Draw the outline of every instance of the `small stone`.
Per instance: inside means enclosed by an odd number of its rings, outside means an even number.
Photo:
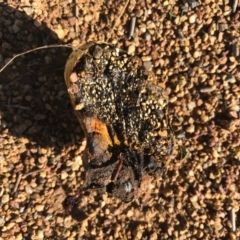
[[[32,99],[33,98],[29,95],[28,95],[24,98],[28,101],[31,101]]]
[[[189,5],[190,3],[191,8],[194,8],[200,5],[201,4],[194,0],[188,0]]]
[[[150,61],[145,61],[144,60],[143,65],[147,71],[151,71],[153,66],[152,67],[152,62]]]
[[[41,22],[39,22],[35,20],[34,23],[35,27],[39,28],[40,27],[42,26]]]
[[[66,162],[66,166],[68,167],[72,166],[73,162],[69,160]]]
[[[201,118],[202,123],[205,123],[209,121],[209,117],[206,115],[202,115]]]
[[[151,34],[147,32],[145,32],[144,37],[144,38],[146,41],[150,41],[151,39]]]
[[[70,76],[70,80],[73,84],[74,83],[78,81],[78,77],[76,73],[77,72],[73,72],[73,74],[72,72]]]
[[[23,9],[27,15],[32,15],[32,14],[34,11],[34,9],[30,7],[23,7]]]
[[[32,188],[31,187],[27,185],[26,187],[25,185],[25,190],[28,194],[32,194],[33,192]]]
[[[93,15],[91,14],[89,14],[85,16],[84,19],[86,22],[90,22],[93,18]]]
[[[185,138],[185,132],[184,131],[180,131],[176,133],[176,137],[179,139]]]
[[[46,76],[39,76],[38,79],[39,82],[45,82],[46,80]]]
[[[20,240],[24,239],[22,235],[22,233],[18,233],[16,236],[16,240]]]
[[[132,217],[134,213],[132,209],[130,209],[129,211],[128,209],[127,216],[127,217],[131,218]]]
[[[40,212],[44,210],[44,205],[42,204],[37,204],[35,207],[36,211]]]
[[[70,26],[74,26],[76,23],[76,18],[74,17],[69,17],[68,20]]]
[[[44,59],[46,64],[50,64],[52,61],[52,60],[51,56],[45,56],[45,58]]]
[[[232,240],[236,240],[237,239],[235,233],[231,232],[229,232],[229,239]]]
[[[143,62],[150,61],[152,60],[151,56],[142,56],[142,58],[141,58]]]
[[[195,59],[200,57],[201,56],[201,52],[196,50],[193,54],[193,56]]]
[[[1,203],[3,204],[7,204],[5,203],[9,202],[9,194],[4,194],[1,199]]]
[[[189,17],[189,22],[191,23],[195,23],[197,16],[198,15],[194,14]]]
[[[105,211],[105,215],[109,215],[110,214],[110,210],[107,208]]]
[[[226,79],[226,82],[231,83],[235,83],[236,81],[236,80],[235,76],[234,76],[230,74],[229,74]]]
[[[0,225],[2,225],[5,221],[4,222],[4,217],[0,217]]]
[[[57,217],[56,223],[57,222],[59,224],[63,223],[63,218],[61,217]]]
[[[235,111],[230,111],[229,114],[229,116],[233,118],[238,119],[238,113]]]
[[[38,230],[37,233],[37,239],[44,239],[44,234],[43,230]]]
[[[6,226],[7,231],[8,230],[12,229],[15,225],[15,222],[9,222]]]
[[[188,103],[187,106],[190,111],[191,111],[196,107],[196,103],[193,101],[192,101]]]
[[[61,179],[64,180],[68,177],[68,173],[65,171],[64,170],[61,174]]]
[[[74,39],[71,44],[71,45],[73,49],[77,47],[77,45],[78,47],[80,43],[79,39]]]
[[[60,24],[59,26],[58,24],[58,28],[56,29],[54,29],[54,31],[57,35],[59,39],[63,39],[65,35],[65,33]]]
[[[189,125],[191,126],[187,127],[186,131],[189,133],[193,133],[195,130],[195,129],[194,125]]]
[[[36,114],[34,117],[35,120],[38,121],[43,120],[47,118],[47,116],[43,114]]]
[[[204,87],[200,89],[200,92],[204,93],[211,92],[214,90],[212,87]]]
[[[46,148],[41,148],[41,154],[46,155],[47,155],[48,151],[48,149]]]
[[[152,233],[150,237],[150,240],[157,240],[158,238],[158,237],[157,233]]]
[[[16,24],[14,24],[12,28],[14,33],[18,33],[20,31],[20,27]]]
[[[131,55],[135,53],[135,46],[136,45],[132,44],[128,47],[128,54]]]
[[[38,162],[39,164],[43,164],[47,162],[47,160],[48,160],[46,156],[42,156],[38,158]]]

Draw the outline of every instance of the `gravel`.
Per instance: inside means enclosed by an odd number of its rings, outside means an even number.
[[[88,41],[103,41],[115,44],[119,48],[139,56],[156,75],[160,86],[167,90],[169,102],[169,123],[175,136],[173,155],[164,161],[165,166],[159,179],[150,178],[141,184],[144,190],[134,202],[124,203],[96,190],[79,192],[81,195],[74,211],[69,214],[66,210],[64,203],[67,196],[74,195],[83,184],[85,175],[81,154],[85,146],[83,133],[71,106],[63,76],[66,61],[71,51],[67,48],[54,48],[44,49],[16,58],[0,75],[0,239],[180,239],[240,239],[239,209],[240,193],[239,189],[240,137],[239,126],[240,122],[239,103],[240,57],[239,53],[240,41],[239,2],[223,1],[130,1],[114,29],[114,24],[126,1],[79,1],[77,5],[71,1],[44,1],[14,1],[0,2],[0,68],[16,54],[45,45],[70,43],[74,48]],[[131,20],[136,17],[134,31],[131,30]]]

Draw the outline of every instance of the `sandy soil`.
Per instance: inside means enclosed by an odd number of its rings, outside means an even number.
[[[240,213],[239,209],[240,193],[239,167],[240,163],[239,103],[240,93],[240,53],[240,4],[236,1],[191,1],[111,1],[76,1],[68,0],[46,1],[0,1],[0,68],[16,54],[42,46],[53,44],[69,44],[69,47],[43,49],[20,56],[0,73],[0,239],[170,239],[240,239]],[[144,61],[144,66],[155,73],[161,85],[168,92],[169,104],[169,117],[175,137],[175,146],[172,155],[163,163],[166,167],[159,179],[149,179],[145,187],[146,192],[133,202],[127,204],[96,191],[81,192],[80,200],[70,215],[63,204],[66,196],[75,194],[84,182],[84,172],[81,155],[83,148],[84,135],[71,106],[63,76],[64,67],[71,50],[79,45],[89,41],[103,41],[111,43],[133,55],[137,55]],[[137,24],[133,27],[134,16]]]

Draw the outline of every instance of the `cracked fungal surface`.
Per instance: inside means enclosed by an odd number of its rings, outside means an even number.
[[[135,56],[130,56],[125,52],[111,45],[104,43],[97,43],[91,42],[84,45],[79,49],[74,51],[70,56],[66,66],[65,75],[65,79],[72,104],[83,129],[87,140],[87,146],[84,155],[84,160],[86,168],[86,187],[95,188],[100,188],[106,190],[109,194],[126,202],[133,200],[144,176],[148,174],[158,173],[157,170],[163,162],[164,156],[170,155],[172,143],[170,130],[167,119],[167,96],[163,89],[157,84],[157,80],[153,73],[146,70],[143,65],[141,59]]]

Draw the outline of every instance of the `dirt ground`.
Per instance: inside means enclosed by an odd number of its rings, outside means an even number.
[[[161,239],[193,240],[198,239],[240,239],[240,213],[239,209],[240,193],[240,133],[239,129],[240,119],[240,62],[240,5],[239,1],[189,0],[150,1],[146,0],[114,1],[108,0],[84,1],[80,0],[32,1],[27,0],[17,1],[0,1],[0,69],[15,55],[39,47],[52,44],[69,44],[65,47],[55,47],[31,52],[14,59],[12,63],[0,72],[0,239]],[[139,198],[129,203],[124,203],[103,193],[94,190],[80,192],[80,199],[73,211],[69,214],[64,203],[67,196],[72,195],[83,185],[85,175],[81,154],[84,148],[84,135],[72,108],[63,76],[65,64],[72,48],[89,41],[102,41],[111,43],[133,55],[139,56],[147,69],[152,70],[156,75],[160,84],[168,92],[169,117],[175,138],[173,153],[164,163],[165,168],[158,179],[149,178],[143,187],[145,190]]]

